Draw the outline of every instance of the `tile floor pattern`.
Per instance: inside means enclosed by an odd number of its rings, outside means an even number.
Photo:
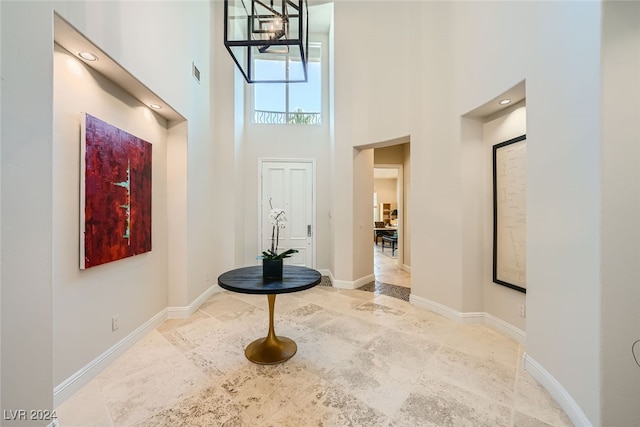
[[[393,257],[388,247],[383,251],[380,245],[374,245],[374,273],[376,282],[378,282],[409,288],[411,287],[411,274],[397,267],[397,251]]]
[[[372,292],[376,294],[391,296],[408,302],[410,298],[411,288],[411,274],[399,268],[397,262],[397,255],[392,256],[389,249],[385,252],[382,249],[381,245],[374,244],[374,271],[375,281],[364,285],[358,288],[360,290]]]
[[[395,298],[357,290],[343,290],[326,286],[319,286],[302,292],[278,295],[275,306],[275,329],[277,334],[295,339],[299,352],[286,363],[269,366],[256,365],[246,360],[243,348],[252,341],[266,334],[268,318],[267,297],[258,295],[237,294],[226,291],[215,293],[191,318],[168,320],[141,340],[57,409],[60,427],[91,426],[263,426],[267,427],[334,426],[492,426],[572,426],[567,417],[551,397],[522,367],[523,348],[516,342],[483,325],[462,325]]]
[[[411,289],[407,287],[394,285],[376,281],[367,284],[358,288],[358,290],[366,291],[381,295],[385,295],[397,298],[408,302],[410,299],[410,295]]]

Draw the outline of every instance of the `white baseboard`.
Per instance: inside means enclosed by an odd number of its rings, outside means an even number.
[[[214,294],[224,290],[216,284],[212,286],[206,290],[190,304],[185,307],[167,307],[167,318],[173,319],[182,318],[187,318],[194,314],[202,304]]]
[[[484,324],[512,338],[517,341],[521,344],[526,347],[526,333],[520,329],[507,322],[488,313],[484,313]]]
[[[213,294],[224,290],[217,285],[213,285],[205,291],[186,307],[169,307],[164,309],[139,327],[75,373],[60,384],[54,388],[54,408],[57,407],[79,390],[130,348],[137,342],[153,330],[168,318],[185,318],[195,313],[200,306]]]
[[[410,297],[410,302],[415,305],[436,313],[460,323],[469,324],[484,324],[498,331],[524,345],[526,345],[526,333],[518,328],[486,312],[471,312],[463,313],[441,304],[434,301],[411,294]]]
[[[561,407],[576,427],[592,427],[591,423],[580,407],[571,396],[564,388],[549,372],[526,353],[523,356],[525,370],[544,387]]]
[[[436,313],[460,323],[483,323],[481,319],[483,317],[481,313],[463,313],[444,305],[428,299],[411,294],[410,295],[410,302],[415,305]]]
[[[462,313],[436,302],[411,294],[410,302],[415,305],[429,310],[460,323],[477,323],[484,324],[500,332],[526,346],[526,333],[518,328],[486,312]],[[576,427],[592,427],[592,425],[580,407],[571,396],[554,377],[525,352],[524,357],[524,369],[545,388],[562,408]]]
[[[317,269],[319,270],[316,270],[320,272],[322,276],[330,276],[328,277],[332,278],[331,271],[328,269]]]
[[[364,285],[375,281],[375,277],[374,273],[369,275],[365,276],[354,281],[336,280],[332,275],[330,276],[333,286],[337,288],[346,289],[356,289]]]
[[[407,272],[410,273],[411,273],[411,266],[404,264],[402,264],[401,267],[402,270]]]
[[[54,407],[58,407],[62,403],[71,396],[78,391],[98,374],[141,339],[162,323],[167,317],[167,309],[165,308],[131,333],[118,342],[60,384],[54,388]]]

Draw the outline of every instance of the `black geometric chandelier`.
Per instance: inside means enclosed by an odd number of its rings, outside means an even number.
[[[308,15],[307,0],[224,0],[224,44],[248,83],[270,83],[307,82],[308,24]]]

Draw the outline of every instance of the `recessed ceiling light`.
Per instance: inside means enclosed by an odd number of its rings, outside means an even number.
[[[95,61],[99,58],[97,56],[89,52],[79,52],[78,55],[79,56],[83,59],[89,61]]]
[[[162,107],[160,105],[156,104],[149,104],[149,107],[153,109],[161,109]]]
[[[510,103],[512,101],[509,99],[502,99],[504,100],[500,100],[499,103],[501,105],[506,105]]]

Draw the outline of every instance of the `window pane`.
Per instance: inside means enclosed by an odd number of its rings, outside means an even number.
[[[291,112],[301,111],[311,113],[321,113],[321,64],[318,62],[309,62],[307,65],[308,82],[304,83],[293,83],[289,84],[289,97],[290,101],[289,106]],[[302,71],[299,71],[302,76]]]
[[[307,83],[257,83],[253,85],[253,123],[282,124],[320,124],[322,107],[322,84],[321,43],[309,43],[307,70]],[[264,55],[254,57],[254,76],[260,76],[260,80],[281,80],[287,77],[291,80],[304,79],[304,73],[301,62],[285,55]]]
[[[263,84],[254,84],[254,110],[277,112],[286,112],[286,88],[284,83],[268,83]],[[284,62],[280,61],[266,60],[255,60],[256,72],[263,76],[267,76],[275,78],[279,78],[283,68]]]
[[[255,86],[255,110],[279,112],[286,112],[286,105],[285,98],[286,100],[285,84],[261,84]]]
[[[282,80],[286,79],[286,63],[279,57],[275,55],[271,55],[271,59],[254,59],[255,75],[258,76],[262,80],[267,80],[271,79],[276,80]],[[263,55],[263,58],[267,58],[267,55]]]

